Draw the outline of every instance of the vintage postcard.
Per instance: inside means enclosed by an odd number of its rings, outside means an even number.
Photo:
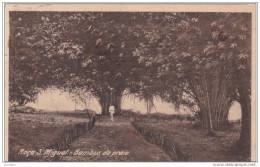
[[[4,6],[5,46],[5,113],[5,141],[5,162],[151,162],[256,162],[256,156],[256,11],[256,4],[53,4],[8,4]]]

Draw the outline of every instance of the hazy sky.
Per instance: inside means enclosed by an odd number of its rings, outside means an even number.
[[[34,103],[30,103],[27,105],[38,109],[40,109],[58,111],[73,111],[75,108],[75,103],[69,93],[65,92],[62,92],[56,89],[52,89],[44,92],[40,94],[36,102]],[[153,108],[152,113],[159,112],[159,113],[174,114],[181,112],[182,113],[188,113],[190,112],[188,108],[182,108],[179,112],[174,109],[173,105],[169,103],[163,102],[160,100],[154,100],[154,103],[156,107],[156,109]],[[131,109],[135,111],[139,111],[142,113],[146,113],[146,106],[144,102],[140,102],[136,97],[135,98],[132,96],[128,97],[123,97],[122,104],[122,108],[125,109]],[[86,106],[83,104],[76,104],[76,109],[83,109],[88,108],[93,110],[97,112],[101,112],[101,109],[99,104],[96,99],[91,98],[93,99],[89,99]],[[238,103],[234,103],[230,110],[229,119],[232,120],[240,119],[241,117],[241,109],[239,104]]]

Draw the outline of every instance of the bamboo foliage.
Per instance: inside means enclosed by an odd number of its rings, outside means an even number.
[[[216,130],[222,126],[227,120],[227,118],[228,112],[232,104],[231,93],[230,88],[231,90],[231,83],[229,80],[222,76],[223,75],[223,71],[221,68],[217,70],[210,74],[205,72],[199,74],[198,76],[190,78],[190,82],[189,82],[191,90],[194,96],[194,100],[196,101],[201,113],[202,113],[203,117],[203,121],[208,130],[208,132],[213,132],[211,131]]]

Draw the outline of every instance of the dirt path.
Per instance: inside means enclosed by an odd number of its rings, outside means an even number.
[[[83,136],[71,143],[69,150],[75,153],[80,153],[86,155],[69,155],[60,157],[58,161],[172,161],[170,157],[159,147],[148,142],[143,138],[143,136],[136,131],[131,124],[129,118],[125,117],[115,117],[115,123],[110,122],[108,117],[103,116],[101,121],[96,123],[95,127],[91,131],[87,133]],[[107,150],[112,152],[106,156],[102,154],[107,151]]]

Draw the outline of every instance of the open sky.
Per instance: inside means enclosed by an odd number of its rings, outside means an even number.
[[[53,111],[71,111],[75,110],[75,104],[74,99],[69,93],[65,92],[61,92],[60,90],[54,89],[50,89],[46,91],[41,93],[38,97],[37,101],[34,103],[30,103],[27,105],[35,108]],[[155,98],[154,103],[156,108],[157,109],[153,108],[152,113],[158,112],[160,113],[171,114],[184,113],[182,114],[190,113],[190,110],[187,108],[182,108],[178,111],[175,110],[172,104],[165,102],[160,101],[162,100],[156,99]],[[122,104],[122,108],[125,109],[131,109],[135,111],[139,111],[142,113],[146,113],[146,107],[145,102],[139,100],[133,96],[128,96],[130,97],[123,97]],[[99,110],[101,110],[100,106],[96,99],[92,98],[93,99],[89,99],[86,106],[83,104],[76,104],[76,109],[84,109],[88,108],[93,110],[97,112],[97,113],[102,111]],[[241,109],[239,103],[234,103],[230,110],[229,119],[230,120],[236,120],[241,118]]]

